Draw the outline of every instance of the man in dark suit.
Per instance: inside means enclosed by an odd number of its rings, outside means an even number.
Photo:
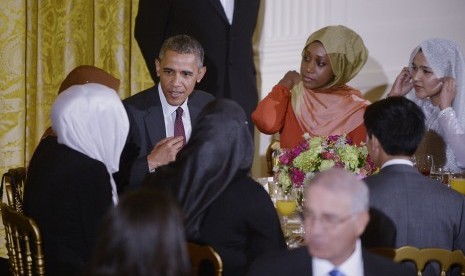
[[[294,276],[305,275],[368,275],[378,276],[389,275],[415,275],[415,272],[382,257],[373,254],[362,248],[359,237],[363,232],[369,220],[368,205],[369,200],[368,187],[352,173],[341,169],[334,168],[317,174],[311,181],[305,191],[305,202],[302,214],[304,220],[305,236],[305,242],[307,246],[287,251],[275,252],[264,256],[255,261],[247,274],[251,276],[272,275],[290,275]]]
[[[204,106],[215,98],[210,94],[194,89],[195,84],[201,81],[206,71],[203,65],[204,52],[202,47],[198,41],[188,35],[178,35],[167,39],[162,46],[158,58],[155,62],[157,75],[160,79],[160,84],[125,99],[123,103],[127,111],[130,123],[130,131],[120,163],[120,171],[117,177],[118,181],[118,188],[124,190],[133,189],[141,185],[147,175],[158,167],[175,160],[175,156],[190,136],[193,122]],[[182,108],[182,119],[184,136],[175,136],[176,109]]]
[[[421,248],[430,247],[436,247],[452,250],[459,249],[465,252],[465,197],[454,191],[438,181],[422,175],[413,165],[410,158],[415,152],[425,133],[425,118],[423,113],[415,103],[403,97],[392,97],[374,103],[367,107],[364,116],[364,121],[367,131],[367,146],[372,159],[381,169],[378,174],[365,178],[370,190],[370,205],[385,213],[394,223],[397,231],[396,238],[396,247],[409,245]]]
[[[138,13],[136,18],[134,34],[154,81],[158,81],[154,64],[156,56],[164,40],[168,37],[180,34],[187,34],[197,39],[205,49],[205,64],[209,72],[196,88],[212,94],[218,98],[228,98],[237,102],[246,112],[249,122],[252,122],[250,115],[257,105],[258,97],[255,69],[253,55],[253,36],[258,16],[260,0],[204,0],[200,1],[184,0],[140,0]],[[249,123],[250,131],[253,136],[254,125]]]

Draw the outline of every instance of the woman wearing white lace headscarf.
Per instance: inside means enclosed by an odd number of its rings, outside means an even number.
[[[118,170],[120,157],[129,131],[129,121],[123,105],[116,91],[104,85],[95,82],[81,85],[73,85],[62,92],[56,99],[52,107],[51,114],[52,127],[58,138],[48,140],[47,146],[37,153],[29,165],[27,182],[24,193],[24,212],[37,222],[43,238],[43,245],[47,266],[47,275],[79,275],[91,256],[96,243],[99,228],[103,217],[110,208],[118,203],[118,194],[112,174]]]
[[[413,51],[410,57],[409,66],[403,69],[397,78],[388,96],[401,96],[405,95],[419,105],[425,114],[427,131],[424,140],[416,152],[423,154],[433,154],[435,165],[444,167],[453,172],[465,171],[465,67],[465,61],[462,53],[458,45],[450,40],[440,39],[429,39],[421,43]]]

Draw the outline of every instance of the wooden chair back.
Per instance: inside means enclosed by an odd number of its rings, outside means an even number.
[[[2,189],[4,188],[6,192],[8,205],[12,206],[15,210],[21,213],[23,212],[23,192],[26,180],[26,168],[22,167],[14,168],[8,170],[8,172],[4,173],[2,177]]]
[[[36,223],[30,218],[18,212],[11,207],[3,203],[0,203],[0,211],[2,216],[2,220],[5,227],[6,243],[11,271],[13,276],[22,275],[45,275],[44,255],[42,249],[42,241],[39,229]]]
[[[266,158],[267,172],[269,176],[273,176],[273,167],[278,164],[278,158],[277,153],[279,152],[280,148],[280,141],[276,140],[272,140],[270,144],[268,146],[265,155]]]
[[[465,276],[465,253],[460,250],[453,250],[451,254],[449,260],[448,258],[448,263],[444,264],[450,267],[454,265],[458,265],[461,267],[460,274],[461,276]],[[445,273],[442,275],[446,275]]]
[[[415,264],[418,276],[421,276],[423,271],[428,263],[434,262],[438,264],[440,269],[440,275],[445,276],[447,271],[454,265],[459,265],[461,268],[461,275],[465,275],[465,257],[460,249],[454,251],[438,248],[425,248],[421,249],[410,246],[404,246],[399,248],[372,248],[371,251],[389,258],[398,263],[407,262],[411,262]]]
[[[214,275],[220,276],[222,275],[223,265],[221,258],[217,252],[210,246],[206,245],[200,245],[192,242],[188,242],[187,248],[193,271],[194,276],[206,275],[201,270],[204,264],[212,266],[214,270]]]

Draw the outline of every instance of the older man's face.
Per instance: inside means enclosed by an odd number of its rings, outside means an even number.
[[[343,193],[333,191],[321,186],[310,186],[307,192],[304,210],[305,241],[308,247],[309,252],[312,256],[327,260],[335,265],[339,265],[347,259],[354,251],[357,238],[362,234],[368,220],[368,214],[365,212],[355,214],[351,213],[351,200],[350,196]]]
[[[184,102],[193,91],[196,83],[202,79],[206,71],[205,66],[199,69],[196,54],[183,54],[168,50],[167,50],[162,60],[156,60],[156,70],[157,74],[160,78],[160,83],[165,97],[168,103],[173,106],[178,106],[184,103]]]

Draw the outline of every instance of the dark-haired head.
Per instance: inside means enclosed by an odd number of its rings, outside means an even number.
[[[165,55],[166,51],[170,50],[179,54],[194,54],[197,59],[197,64],[199,69],[203,67],[204,55],[204,51],[201,45],[197,40],[190,36],[186,35],[177,35],[169,38],[165,40],[161,47],[159,54],[159,60],[163,60]]]
[[[367,130],[367,134],[369,139],[375,135],[386,154],[394,156],[408,156],[413,155],[423,138],[425,131],[425,117],[421,109],[413,102],[403,97],[391,97],[373,103],[367,107],[364,116],[364,123]]]
[[[122,197],[118,205],[110,211],[103,223],[101,234],[91,266],[87,275],[161,275],[188,275],[190,267],[186,247],[184,230],[180,211],[174,200],[166,194],[153,190],[143,188],[129,193]]]

